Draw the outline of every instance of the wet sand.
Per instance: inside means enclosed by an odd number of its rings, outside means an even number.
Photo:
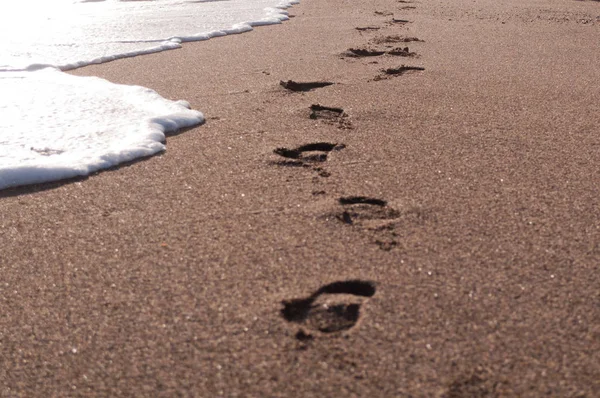
[[[7,190],[0,193],[0,395],[5,396],[358,396],[445,397],[522,396],[591,397],[600,395],[600,85],[600,3],[592,1],[546,0],[528,1],[390,1],[359,2],[306,0],[288,11],[295,17],[283,24],[185,46],[180,50],[127,59],[72,71],[78,75],[97,75],[115,82],[150,87],[169,99],[185,99],[207,116],[205,125],[168,137],[166,153],[75,181]],[[308,91],[292,92],[279,84],[286,81],[336,83]],[[401,70],[402,65],[424,69]]]

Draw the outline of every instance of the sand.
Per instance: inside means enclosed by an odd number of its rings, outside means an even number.
[[[166,153],[78,180],[7,190],[0,193],[0,396],[221,396],[290,397],[390,396],[437,397],[520,396],[591,397],[600,395],[600,129],[600,3],[592,1],[557,0],[397,1],[305,0],[290,10],[292,20],[244,34],[184,45],[180,50],[127,59],[72,71],[78,75],[96,75],[121,83],[151,87],[167,98],[187,100],[208,117],[205,125],[168,137]],[[300,82],[328,81],[336,84],[304,92],[290,92],[279,84],[289,80]],[[368,58],[347,56],[348,48],[385,52]],[[403,65],[425,68],[392,76],[381,71]],[[386,53],[409,46],[410,58]],[[315,104],[344,110],[311,110]],[[396,36],[420,41],[390,42]]]

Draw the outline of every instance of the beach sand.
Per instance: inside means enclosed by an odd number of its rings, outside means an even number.
[[[180,50],[121,60],[70,72],[153,88],[166,98],[187,100],[208,119],[202,126],[168,137],[166,153],[78,180],[7,190],[0,193],[0,396],[106,396],[403,397],[556,396],[591,397],[600,395],[600,88],[600,3],[592,1],[557,0],[397,1],[305,0],[288,11],[295,17],[281,25],[259,28],[249,33],[184,45]],[[417,54],[350,57],[348,48],[388,51],[401,47]],[[336,83],[306,92],[291,92],[279,84],[285,81]],[[425,68],[393,75],[381,71],[403,65]],[[344,109],[313,111],[315,105]]]

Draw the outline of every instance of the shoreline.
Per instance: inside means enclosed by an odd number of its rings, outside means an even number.
[[[181,49],[76,69],[68,73],[103,77],[112,82],[150,87],[166,99],[184,99],[206,116],[206,124],[167,138],[166,153],[38,192],[0,196],[2,291],[4,315],[0,322],[5,364],[0,374],[3,395],[173,395],[181,392],[201,396],[502,396],[593,396],[600,393],[600,346],[597,298],[600,228],[597,128],[600,124],[599,55],[594,52],[600,33],[593,3],[572,2],[569,11],[553,0],[524,5],[515,0],[500,4],[485,0],[476,11],[468,1],[403,3],[386,0],[364,3],[304,1],[288,10],[295,17],[283,24],[197,43],[185,43]],[[279,84],[284,81],[336,83],[307,92],[289,92]],[[348,56],[349,48],[385,52],[367,57]],[[388,54],[399,46],[417,54],[408,57]],[[403,65],[425,69],[383,73]]]

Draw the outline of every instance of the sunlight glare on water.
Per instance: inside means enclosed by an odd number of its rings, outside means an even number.
[[[13,32],[17,27],[19,31],[25,31],[24,27],[31,28],[36,28],[36,23],[42,20],[48,20],[58,15],[65,15],[65,17],[75,11],[73,4],[76,3],[72,0],[19,0],[8,2],[0,6],[0,32],[5,33]],[[11,36],[2,36],[6,38]]]

